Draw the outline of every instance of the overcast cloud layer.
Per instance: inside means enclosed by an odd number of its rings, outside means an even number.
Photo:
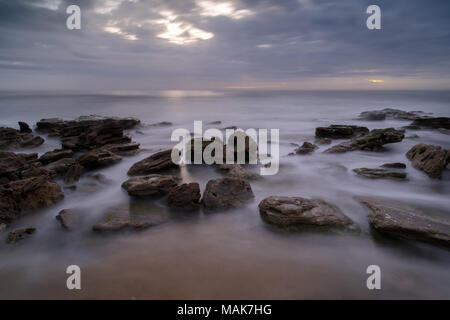
[[[335,0],[226,0],[222,1],[204,0],[71,0],[0,0],[0,89],[27,89],[88,90],[93,91],[120,90],[256,88],[271,89],[450,89],[450,0]],[[382,8],[382,29],[373,31],[366,29],[366,8],[373,3]],[[82,12],[82,30],[67,30],[66,25],[66,8],[71,4],[79,5]]]

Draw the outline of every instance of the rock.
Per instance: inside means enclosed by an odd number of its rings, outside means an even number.
[[[84,168],[81,164],[77,163],[75,163],[69,167],[64,177],[64,182],[66,185],[70,185],[78,181],[80,178],[84,169]]]
[[[410,160],[414,168],[424,171],[430,178],[437,178],[441,177],[442,173],[447,166],[450,160],[450,150],[446,150],[440,147],[441,146],[428,145],[421,143],[411,148],[406,154],[406,157]]]
[[[7,238],[7,243],[12,244],[25,239],[31,236],[36,230],[36,228],[32,227],[23,227],[25,228],[20,228],[10,231]]]
[[[0,149],[4,149],[8,148],[10,149],[25,148],[33,148],[39,146],[44,143],[44,139],[38,136],[35,136],[30,133],[23,133],[15,129],[11,128],[4,127],[0,127]]]
[[[222,121],[214,121],[207,123],[207,125],[218,125],[222,124]]]
[[[302,146],[295,149],[294,152],[295,153],[290,153],[290,155],[298,154],[299,155],[304,155],[313,153],[318,147],[317,145],[308,142],[304,142]]]
[[[7,182],[17,180],[22,178],[22,172],[23,172],[31,168],[35,167],[34,163],[37,159],[37,153],[29,154],[21,154],[10,152],[4,152],[0,151],[0,177]]]
[[[99,149],[97,150],[91,151],[81,156],[77,159],[78,163],[87,169],[93,169],[100,168],[112,165],[117,163],[121,161],[122,157],[111,152],[103,149]]]
[[[172,162],[171,155],[172,150],[171,149],[165,150],[154,154],[134,164],[128,171],[128,175],[132,176],[133,175],[146,174],[164,171],[165,170],[178,167],[179,166]]]
[[[95,173],[97,174],[89,174],[88,177],[97,181],[101,183],[102,184],[110,184],[112,181],[106,177],[106,176],[100,173]]]
[[[387,199],[368,197],[362,197],[360,196],[355,198],[365,204],[370,210],[368,216],[370,223],[377,231],[401,238],[421,241],[444,246],[450,248],[450,225],[449,220],[431,214],[436,210],[425,210],[400,202]]]
[[[59,185],[44,176],[40,176],[14,181],[3,186],[4,190],[10,194],[12,199],[17,203],[20,209],[35,209],[48,207],[58,202],[64,198],[64,196]]]
[[[132,204],[128,205],[123,205],[110,210],[106,215],[103,221],[94,225],[92,230],[99,232],[120,231],[118,230],[131,229],[138,230],[158,225],[167,221],[169,217],[165,213],[156,211],[156,209],[142,205],[137,205]]]
[[[175,187],[171,189],[169,193],[167,198],[167,202],[170,207],[189,210],[193,210],[199,208],[199,202],[201,197],[199,185],[198,183],[186,183]]]
[[[114,144],[107,144],[100,149],[107,150],[120,156],[132,156],[137,154],[141,151],[140,150],[139,148],[140,144],[135,142],[128,142],[130,143]]]
[[[254,195],[250,185],[246,180],[234,178],[222,178],[220,179],[215,179],[208,181],[202,198],[203,206],[208,210],[222,210],[230,208],[237,208],[243,206],[254,198]]]
[[[225,171],[230,178],[246,179],[247,180],[258,179],[262,177],[258,174],[254,173],[242,167],[241,165],[237,164],[222,164],[217,168],[221,171]]]
[[[386,144],[399,142],[403,140],[404,136],[404,131],[391,128],[385,129],[376,129],[371,131],[367,136],[354,140],[342,143],[325,150],[325,152],[332,153],[337,153],[357,150],[372,151],[378,151],[383,149],[382,146]]]
[[[450,135],[450,129],[440,128],[438,128],[437,131],[443,134]]]
[[[418,118],[426,117],[430,115],[430,113],[426,113],[421,111],[413,111],[409,112],[397,109],[385,108],[385,109],[374,111],[366,111],[361,113],[358,118],[360,120],[366,120],[370,121],[383,120],[387,119],[390,120],[394,119],[401,120],[414,120]]]
[[[381,166],[381,167],[386,168],[391,168],[404,169],[406,168],[406,164],[398,162],[394,163],[386,163],[382,165]]]
[[[346,226],[352,224],[352,221],[347,217],[337,208],[321,200],[315,199],[308,199],[300,197],[271,196],[261,201],[259,205],[260,215],[265,222],[286,228],[286,227],[302,225],[328,226],[339,227]]]
[[[315,139],[315,144],[318,145],[327,145],[332,143],[332,139],[328,138],[319,138]]]
[[[414,134],[412,135],[406,136],[405,139],[416,139],[421,137],[416,134]]]
[[[363,177],[375,179],[380,178],[385,178],[402,179],[406,179],[406,175],[407,176],[405,172],[400,172],[391,170],[375,168],[357,168],[352,170],[358,175]]]
[[[175,176],[168,175],[150,174],[152,175],[134,177],[129,179],[122,184],[122,188],[126,190],[130,196],[140,197],[155,196],[167,194],[171,189],[178,185],[180,179]]]
[[[61,159],[56,161],[49,164],[45,166],[46,169],[54,171],[57,175],[62,176],[64,176],[72,165],[76,162],[74,159],[70,158],[63,158]]]
[[[45,165],[56,161],[65,158],[71,158],[74,156],[74,152],[72,150],[68,149],[64,150],[60,149],[55,149],[55,150],[48,152],[44,154],[39,158],[39,162],[40,162]]]
[[[365,135],[365,134],[369,133],[369,129],[365,127],[350,125],[331,125],[327,127],[317,127],[315,132],[316,138],[320,138],[343,139],[356,137]]]
[[[11,193],[4,189],[0,187],[0,223],[6,225],[11,223],[16,217],[20,212],[20,207],[18,203],[12,198]]]
[[[19,128],[20,133],[32,133],[32,131],[28,124],[24,122],[18,122],[20,129]]]
[[[428,128],[437,129],[441,128],[446,129],[450,129],[450,118],[448,117],[437,117],[433,118],[425,118],[415,119],[411,124],[411,126],[415,126],[421,128]]]
[[[73,210],[68,209],[64,209],[60,211],[56,217],[56,218],[60,223],[63,228],[69,231],[70,231],[73,229],[74,221],[74,214]]]
[[[163,121],[161,122],[156,123],[149,125],[152,127],[160,127],[171,126],[174,124],[172,123],[167,121]]]

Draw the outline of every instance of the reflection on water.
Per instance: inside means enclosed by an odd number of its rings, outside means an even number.
[[[27,214],[13,224],[10,228],[32,225],[37,228],[36,234],[27,241],[14,246],[0,243],[0,298],[284,298],[450,298],[449,252],[428,245],[391,240],[372,232],[368,225],[365,207],[353,200],[353,195],[375,195],[388,197],[448,212],[450,187],[448,171],[441,180],[431,180],[419,171],[407,167],[408,181],[372,180],[356,177],[351,170],[358,167],[376,167],[387,162],[408,162],[404,155],[414,144],[421,142],[437,144],[450,149],[449,135],[430,131],[406,132],[420,135],[419,139],[406,139],[401,143],[389,145],[384,153],[351,152],[343,154],[323,154],[324,146],[310,156],[286,156],[295,148],[291,144],[314,140],[314,127],[337,123],[363,125],[371,128],[400,127],[410,123],[399,121],[369,122],[352,120],[362,111],[387,107],[433,112],[437,115],[448,116],[450,97],[449,93],[356,92],[244,93],[223,92],[219,94],[131,95],[6,95],[0,97],[1,125],[16,127],[18,120],[33,123],[42,118],[52,117],[74,118],[84,114],[135,116],[147,124],[169,121],[175,125],[167,127],[146,127],[129,132],[145,151],[101,171],[111,182],[102,183],[85,175],[76,190],[66,190],[65,200],[53,207]],[[245,208],[214,214],[179,212],[167,209],[163,199],[147,200],[139,204],[139,215],[143,210],[171,217],[163,224],[141,231],[126,231],[109,235],[93,233],[92,228],[113,208],[134,205],[119,185],[127,178],[126,172],[133,163],[163,148],[170,146],[170,133],[175,128],[193,129],[193,120],[201,120],[205,123],[221,120],[220,128],[234,125],[243,128],[280,128],[280,173],[251,183],[256,199]],[[286,195],[322,198],[336,205],[360,226],[356,232],[328,232],[309,230],[298,233],[286,233],[266,225],[260,220],[257,204],[268,195]],[[180,173],[185,182],[198,182],[203,191],[208,180],[221,175],[211,167],[200,166],[185,168]],[[82,268],[82,290],[78,292],[67,291],[65,268],[72,263]],[[54,217],[63,208],[76,208],[77,228],[72,232],[63,231]],[[382,272],[382,291],[373,292],[366,289],[366,267],[371,264],[380,265]],[[46,137],[46,143],[36,150],[40,153],[59,147],[59,140]],[[7,230],[0,233],[5,238]]]

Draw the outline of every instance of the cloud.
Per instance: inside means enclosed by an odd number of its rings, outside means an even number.
[[[254,14],[254,12],[248,9],[236,9],[234,3],[227,1],[221,2],[205,0],[197,0],[196,3],[200,10],[199,11],[201,16],[212,17],[224,16],[233,19],[241,19]]]

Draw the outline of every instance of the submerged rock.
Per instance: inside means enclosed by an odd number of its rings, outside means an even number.
[[[171,189],[178,185],[180,180],[178,177],[169,175],[151,174],[152,175],[134,177],[129,179],[122,184],[122,188],[126,190],[130,196],[140,197],[155,196],[167,194]]]
[[[357,168],[352,170],[358,175],[363,177],[375,179],[382,178],[402,179],[406,179],[407,175],[405,172],[400,172],[392,170],[376,168]]]
[[[309,142],[304,142],[302,146],[299,147],[294,150],[294,153],[290,153],[290,155],[294,155],[295,154],[300,155],[304,155],[313,153],[318,147],[318,146]]]
[[[404,203],[387,199],[368,197],[362,197],[360,196],[355,198],[365,204],[370,210],[368,216],[370,223],[377,231],[401,238],[421,241],[444,246],[450,248],[450,220],[439,217],[430,215],[434,210],[423,210]]]
[[[37,159],[37,153],[30,154],[26,154],[0,151],[0,179],[5,183],[16,180],[20,179],[24,176],[22,173],[28,170],[36,167],[35,163]]]
[[[7,243],[12,244],[25,239],[31,236],[36,230],[36,228],[32,227],[22,227],[24,228],[20,228],[10,231],[7,238]]]
[[[132,156],[137,154],[141,151],[140,150],[139,148],[140,144],[135,142],[128,142],[130,143],[114,144],[108,144],[102,147],[101,149],[109,151],[117,155],[122,156]]]
[[[60,223],[63,228],[69,231],[70,231],[73,229],[74,223],[74,211],[69,209],[64,209],[60,211],[56,217],[56,218]]]
[[[54,171],[57,175],[64,176],[71,166],[76,163],[75,159],[69,158],[63,158],[59,160],[58,160],[47,165],[45,168]]]
[[[255,198],[250,185],[246,180],[234,178],[220,178],[208,181],[202,198],[203,206],[208,210],[222,210],[232,208],[237,208],[243,206]]]
[[[127,229],[138,230],[158,225],[167,221],[168,219],[168,215],[162,212],[158,212],[155,208],[149,207],[145,205],[130,204],[128,205],[124,205],[111,209],[105,216],[104,220],[94,225],[92,230],[99,232],[117,231]]]
[[[237,164],[223,164],[219,165],[218,170],[223,171],[227,173],[228,177],[233,178],[252,180],[253,179],[258,179],[262,177],[259,174],[252,172],[242,167],[241,165]]]
[[[441,146],[428,145],[421,143],[411,148],[406,154],[406,157],[410,160],[414,168],[424,171],[430,178],[439,178],[442,174],[442,173],[446,168],[450,160],[450,150],[446,150],[440,147]]]
[[[78,181],[80,178],[84,169],[84,167],[80,164],[77,162],[75,163],[69,167],[64,177],[64,182],[66,185],[70,185]]]
[[[430,113],[426,113],[422,111],[410,111],[410,112],[397,109],[385,108],[385,109],[373,111],[366,111],[361,113],[358,118],[360,120],[376,121],[377,120],[390,120],[394,119],[401,120],[416,120],[414,119],[425,117],[430,115]]]
[[[315,140],[315,144],[318,145],[327,145],[332,143],[332,139],[330,138],[316,138]]]
[[[385,129],[376,129],[371,131],[367,136],[354,140],[342,143],[325,150],[325,152],[332,153],[338,153],[357,150],[372,151],[376,151],[383,150],[383,145],[391,143],[401,142],[404,137],[404,131],[391,128]]]
[[[71,158],[75,155],[73,151],[68,149],[64,150],[60,149],[55,149],[55,150],[47,152],[44,154],[39,158],[39,162],[40,162],[45,165],[56,161],[62,159],[67,158]]]
[[[2,188],[0,188],[0,224],[2,224],[6,225],[12,222],[17,216],[20,212],[20,207],[18,203],[12,198],[11,194],[12,193],[7,191]]]
[[[172,150],[171,149],[165,150],[154,154],[134,164],[128,171],[128,175],[132,176],[133,175],[146,174],[158,172],[169,169],[178,167],[179,166],[172,162],[171,155]]]
[[[316,137],[319,138],[343,139],[351,138],[365,135],[365,134],[369,133],[369,129],[365,127],[358,126],[352,125],[331,125],[327,127],[317,127],[315,133]]]
[[[300,197],[271,196],[261,201],[259,205],[259,208],[262,219],[266,222],[282,227],[286,227],[302,225],[329,226],[346,226],[352,224],[352,221],[347,217],[337,208],[321,200],[313,199],[308,199]]]
[[[39,136],[35,136],[30,133],[24,133],[18,130],[11,128],[4,127],[0,127],[0,149],[34,148],[41,145],[44,143],[44,139]]]
[[[437,129],[441,128],[446,129],[450,129],[450,118],[448,117],[432,117],[434,118],[429,118],[415,119],[410,125],[414,127],[425,128]]]
[[[100,168],[116,164],[122,160],[122,157],[118,155],[107,150],[101,149],[97,149],[99,150],[94,150],[87,153],[81,156],[77,159],[78,163],[87,169],[93,169]]]
[[[199,208],[200,203],[199,202],[201,197],[199,183],[186,183],[175,187],[171,189],[169,193],[167,198],[167,202],[170,207],[189,210],[193,210]]]

